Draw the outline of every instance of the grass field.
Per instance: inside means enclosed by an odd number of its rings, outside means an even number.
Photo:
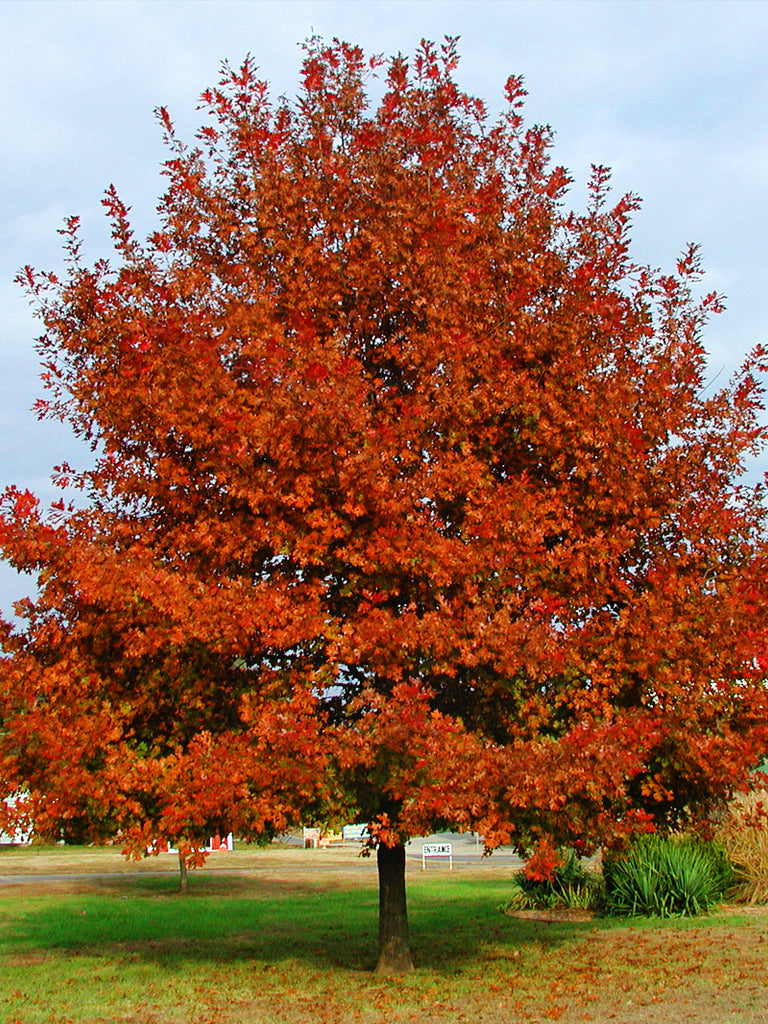
[[[0,851],[0,875],[25,876],[25,884],[0,887],[0,1024],[113,1024],[271,1024],[275,1022],[377,1022],[532,1021],[719,1024],[768,1022],[764,981],[768,964],[768,915],[733,910],[690,921],[617,923],[604,920],[551,923],[505,917],[496,909],[509,895],[509,867],[491,863],[457,868],[409,869],[410,918],[416,974],[403,979],[383,980],[370,974],[375,958],[377,898],[375,865],[357,865],[352,851],[257,850],[221,856],[210,869],[192,876],[188,895],[178,896],[172,859],[127,867],[113,850]],[[35,873],[74,872],[87,877],[41,882]],[[163,876],[147,872],[165,866]]]

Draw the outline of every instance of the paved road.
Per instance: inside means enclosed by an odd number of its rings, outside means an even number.
[[[451,844],[454,863],[498,863],[502,861],[517,867],[523,863],[511,848],[503,847],[495,851],[492,855],[484,857],[482,841],[472,833],[466,833],[460,834],[448,832],[443,832],[424,837],[415,837],[406,844],[406,855],[409,860],[422,860],[422,845],[427,844]]]
[[[406,856],[411,869],[422,867],[422,844],[451,844],[454,865],[474,865],[503,863],[513,869],[522,863],[510,848],[502,848],[494,852],[491,857],[483,857],[483,846],[473,835],[442,832],[423,837],[414,837],[406,846]],[[376,858],[348,858],[337,862],[319,861],[311,863],[309,850],[307,861],[270,865],[266,859],[263,865],[245,868],[227,867],[226,854],[217,855],[215,862],[209,861],[206,866],[197,870],[201,873],[221,873],[231,875],[252,875],[261,872],[280,873],[305,872],[309,869],[320,872],[336,872],[354,870],[376,871]],[[135,870],[83,872],[37,873],[28,872],[11,875],[0,875],[0,887],[36,882],[49,883],[69,881],[123,879],[127,877],[166,877],[173,872],[169,869],[154,871],[142,867]],[[427,860],[427,869],[446,866],[447,859]],[[296,844],[301,845],[301,839],[296,839]]]
[[[489,857],[484,857],[482,841],[472,833],[439,832],[426,836],[413,837],[406,845],[406,855],[409,861],[422,860],[422,845],[427,844],[451,844],[454,863],[497,863],[501,860],[518,865],[523,863],[510,847],[499,848]],[[298,836],[288,836],[283,838],[288,844],[301,847],[304,841]]]

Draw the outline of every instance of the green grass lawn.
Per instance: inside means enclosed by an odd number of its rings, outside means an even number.
[[[192,875],[187,896],[177,895],[174,874],[154,878],[135,873],[68,886],[0,887],[0,1024],[50,1024],[112,1022],[136,1024],[271,1024],[278,1021],[374,1022],[533,1021],[704,1022],[734,1021],[743,1024],[765,1020],[762,976],[768,966],[768,919],[761,914],[721,914],[685,922],[611,922],[549,923],[505,917],[496,908],[509,897],[508,873],[499,867],[409,872],[409,890],[412,943],[417,972],[405,979],[381,979],[370,974],[375,961],[377,899],[375,870],[322,872],[311,869],[280,873],[280,863],[264,851],[253,856],[265,869],[228,877],[223,870]],[[11,860],[1,856],[0,873],[7,873]]]

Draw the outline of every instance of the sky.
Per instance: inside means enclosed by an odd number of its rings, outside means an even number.
[[[38,421],[31,406],[42,393],[34,342],[41,329],[14,277],[25,264],[45,271],[61,266],[59,227],[70,214],[81,216],[87,260],[110,255],[109,236],[100,202],[105,188],[114,182],[141,237],[151,229],[162,184],[160,169],[164,153],[153,109],[167,106],[183,138],[190,140],[201,121],[197,97],[217,80],[222,60],[237,64],[250,52],[276,95],[295,95],[304,39],[316,34],[360,44],[367,53],[412,54],[420,40],[460,36],[458,82],[494,111],[503,109],[503,85],[510,74],[523,74],[529,94],[525,112],[529,123],[550,124],[556,133],[553,159],[572,172],[572,206],[582,206],[590,164],[611,166],[616,193],[635,192],[644,202],[635,218],[633,255],[638,262],[669,270],[688,241],[700,243],[707,275],[703,287],[726,294],[726,312],[711,322],[704,338],[714,385],[725,382],[755,343],[767,343],[768,243],[768,2],[753,0],[278,0],[0,0],[0,416],[0,488],[14,483],[51,501],[50,468],[64,460],[81,465],[87,457],[63,425]],[[33,583],[0,563],[0,610],[8,616],[14,600],[31,592]],[[766,458],[752,472],[768,469]]]

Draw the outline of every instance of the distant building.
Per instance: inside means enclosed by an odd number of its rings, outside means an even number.
[[[25,845],[31,842],[31,831],[27,832],[22,831],[20,828],[16,828],[13,833],[10,833],[0,830],[0,845]],[[3,802],[6,808],[11,808],[15,806],[18,799],[17,794],[4,798]]]

